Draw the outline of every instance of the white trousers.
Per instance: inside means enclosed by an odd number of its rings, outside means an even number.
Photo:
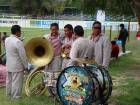
[[[23,84],[24,75],[23,71],[19,72],[7,72],[6,85],[6,95],[11,97],[12,98],[20,98],[21,97]]]

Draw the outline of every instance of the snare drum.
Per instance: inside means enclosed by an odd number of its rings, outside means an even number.
[[[58,78],[57,83],[57,92],[60,99],[63,104],[64,105],[90,105],[92,103],[95,92],[95,85],[93,80],[91,76],[89,71],[85,70],[85,68],[84,67],[76,66],[72,66],[65,68],[61,73]]]

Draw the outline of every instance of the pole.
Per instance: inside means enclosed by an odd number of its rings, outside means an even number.
[[[112,34],[112,26],[110,26],[110,40],[111,42]]]
[[[130,27],[131,19],[128,24],[128,43],[130,40]]]
[[[105,26],[104,24],[103,32],[105,33]]]

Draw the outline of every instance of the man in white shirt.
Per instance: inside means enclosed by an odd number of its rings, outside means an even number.
[[[111,54],[111,49],[112,51],[111,44],[111,43],[109,39],[105,34],[101,32],[101,23],[97,21],[96,20],[93,24],[92,31],[93,31],[91,36],[90,38],[93,43],[95,43],[92,45],[96,48],[94,48],[95,53],[94,58],[95,56],[95,61],[96,61],[98,65],[105,67],[107,69],[109,65]]]
[[[91,59],[94,55],[94,49],[93,42],[86,38],[84,38],[84,32],[83,27],[78,25],[78,27],[77,25],[74,29],[74,34],[75,40],[72,45],[71,52],[70,50],[70,55],[71,61],[70,59],[69,65],[75,65],[72,63],[75,63],[75,60],[73,59],[78,58],[84,58],[82,59],[86,58]]]
[[[28,66],[27,58],[26,55],[23,43],[20,39],[21,33],[21,27],[18,25],[13,25],[11,29],[11,33],[12,35],[5,40],[6,54],[7,61],[6,63],[7,71],[6,88],[6,95],[11,97],[12,98],[20,98],[21,96],[23,83],[24,75],[24,70],[27,70]]]

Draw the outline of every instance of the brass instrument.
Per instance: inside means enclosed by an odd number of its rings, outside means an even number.
[[[53,48],[52,46],[46,38],[40,37],[35,37],[37,38],[32,38],[25,46],[26,53],[28,58],[29,62],[30,63],[38,67],[44,66],[50,62],[52,60],[53,56]]]
[[[36,95],[41,95],[46,91],[46,87],[44,81],[45,75],[44,68],[45,70],[45,65],[46,65],[51,62],[51,61],[53,57],[53,48],[51,44],[50,44],[48,40],[42,37],[37,37],[32,39],[25,45],[25,49],[26,53],[29,63],[30,63],[36,66],[37,67],[33,70],[31,72],[28,76],[25,83],[25,92],[27,96]]]
[[[61,56],[62,58],[66,58],[69,59],[69,55],[71,47],[70,45],[69,48],[66,48],[70,50],[69,51],[65,51],[65,46],[61,48]]]
[[[97,64],[95,60],[94,59],[82,58],[76,58],[72,60],[75,61],[80,64]]]
[[[69,53],[66,53],[64,49],[65,48],[61,48],[61,57],[64,58],[69,58]]]

